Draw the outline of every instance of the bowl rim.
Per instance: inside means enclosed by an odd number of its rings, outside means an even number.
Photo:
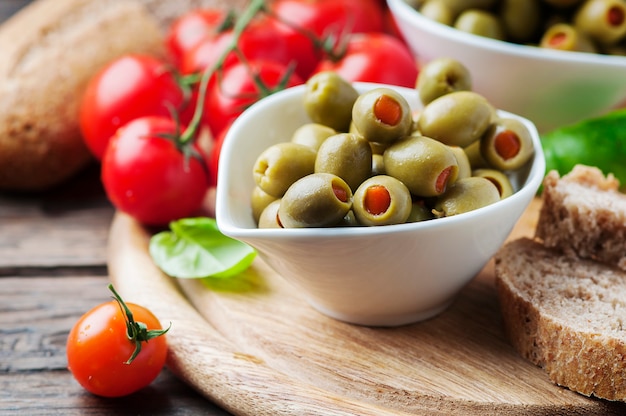
[[[217,226],[223,234],[236,238],[275,239],[288,238],[350,238],[366,236],[379,236],[395,233],[408,233],[423,229],[455,227],[459,223],[470,221],[476,217],[490,216],[494,210],[505,209],[503,205],[512,206],[526,198],[530,199],[529,193],[536,194],[544,178],[546,163],[538,131],[531,121],[521,116],[502,110],[497,110],[499,115],[519,119],[530,131],[535,151],[529,163],[526,179],[515,193],[504,199],[472,211],[452,216],[417,222],[378,226],[348,227],[321,227],[311,228],[265,229],[241,227],[230,221],[231,216],[227,215],[229,194],[228,187],[228,173],[218,176],[215,211]],[[227,172],[226,165],[239,144],[235,138],[248,119],[255,117],[267,107],[280,105],[280,101],[288,101],[304,92],[306,85],[302,84],[275,93],[257,102],[244,111],[232,124],[224,140],[218,169],[222,172]],[[389,87],[417,95],[417,90],[409,88],[376,83],[354,82],[356,89],[370,89],[382,86]]]
[[[599,64],[620,67],[626,67],[626,56],[612,55],[584,52],[555,50],[494,39],[464,32],[444,24],[425,17],[417,10],[402,0],[386,0],[392,14],[398,19],[408,21],[413,25],[421,27],[450,41],[500,53],[505,55],[552,61],[588,64]]]

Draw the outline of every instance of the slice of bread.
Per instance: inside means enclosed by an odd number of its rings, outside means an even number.
[[[544,369],[553,382],[585,395],[616,401],[626,401],[626,271],[590,259],[578,259],[545,246],[537,240],[523,238],[507,243],[495,256],[496,287],[500,303],[505,330],[514,348],[524,357]]]
[[[556,171],[549,172],[544,179],[543,201],[536,230],[536,237],[542,240],[546,247],[555,247],[572,257],[590,258],[615,265],[626,270],[626,195],[618,191],[619,182],[611,173],[605,177],[598,168],[578,165],[561,178]]]

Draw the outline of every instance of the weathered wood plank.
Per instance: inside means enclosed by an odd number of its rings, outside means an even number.
[[[100,398],[85,391],[74,381],[68,372],[51,372],[8,374],[0,374],[0,414],[7,416],[12,415],[45,416],[61,415],[65,416],[80,415],[168,415],[181,416],[192,415],[227,416],[228,414],[203,398],[166,370],[147,388],[130,396],[117,399]]]
[[[114,209],[107,199],[99,179],[98,167],[94,166],[61,187],[49,192],[38,194],[0,194],[0,275],[16,274],[18,268],[77,266],[82,267],[106,265],[106,247],[108,232]]]
[[[159,377],[151,386],[129,397],[115,400],[99,398],[88,393],[77,384],[67,370],[65,352],[66,338],[71,327],[82,314],[92,307],[108,299],[107,277],[86,275],[67,277],[60,276],[20,277],[0,277],[0,415],[94,415],[117,414],[185,415],[198,414],[223,416],[228,414],[205,399],[166,370]]]

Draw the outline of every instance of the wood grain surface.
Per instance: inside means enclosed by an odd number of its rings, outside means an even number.
[[[98,304],[109,300],[106,250],[110,225],[114,211],[103,192],[97,167],[93,166],[68,183],[49,192],[33,194],[14,194],[0,193],[0,416],[145,415],[185,416],[189,415],[224,416],[229,414],[198,393],[167,369],[147,388],[133,395],[119,399],[103,399],[90,394],[77,383],[67,369],[65,346],[69,330],[82,314]]]
[[[397,328],[378,328],[350,325],[326,317],[311,308],[297,291],[260,260],[256,260],[252,268],[237,278],[228,281],[170,279],[153,266],[147,250],[149,233],[126,215],[116,213],[110,233],[109,260],[110,276],[124,297],[150,306],[164,323],[171,322],[169,368],[203,395],[233,413],[243,415],[332,414],[382,415],[425,414],[560,414],[626,414],[626,405],[587,398],[552,384],[542,370],[519,357],[505,339],[493,282],[493,263],[489,264],[464,290],[449,309],[434,319]],[[532,234],[540,201],[535,200],[509,238]]]

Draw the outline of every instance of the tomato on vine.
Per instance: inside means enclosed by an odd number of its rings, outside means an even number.
[[[209,153],[207,162],[210,174],[209,176],[210,180],[210,186],[217,186],[219,167],[219,160],[223,143],[230,127],[231,123],[223,128],[219,134],[214,140],[213,145]]]
[[[377,0],[277,0],[271,4],[270,9],[278,18],[302,29],[309,30],[321,38],[333,33],[337,35],[341,34],[371,32],[380,32],[384,29],[383,9]]]
[[[334,71],[349,82],[374,82],[414,88],[418,74],[418,66],[415,59],[406,45],[396,37],[381,32],[351,34],[347,40],[344,51],[340,50],[337,56],[330,56],[322,61],[315,69],[315,73],[325,71]]]
[[[203,155],[198,144],[190,138],[186,141],[182,137],[183,126],[178,125],[174,119],[162,117],[144,117],[133,120],[119,129],[111,141],[103,158],[101,170],[102,180],[107,196],[116,208],[130,215],[143,224],[156,226],[165,225],[174,220],[193,215],[201,208],[208,186],[208,177]]]
[[[165,38],[165,43],[168,51],[175,65],[179,66],[185,55],[206,37],[214,36],[232,25],[233,15],[220,9],[208,8],[199,8],[191,11],[181,16],[172,23],[168,28]]]
[[[260,99],[278,90],[302,84],[303,80],[288,67],[277,62],[261,60],[248,61],[250,62],[236,64],[224,69],[218,82],[211,83],[207,94],[203,114],[205,124],[209,126],[214,136],[218,136],[223,129],[231,123],[248,107]]]
[[[125,303],[110,284],[109,289],[113,292],[114,300],[99,305],[87,312],[75,323],[68,336],[66,348],[68,368],[79,384],[92,393],[104,397],[119,397],[131,394],[147,386],[158,376],[165,364],[167,349],[165,334],[170,328],[164,330],[155,315],[145,307],[131,303]]]
[[[119,127],[136,118],[143,116],[168,116],[173,112],[178,112],[182,122],[189,121],[194,107],[189,101],[191,97],[185,88],[181,86],[177,77],[168,64],[154,57],[144,55],[130,54],[121,57],[111,62],[90,80],[87,86],[80,105],[80,129],[87,146],[97,159],[101,160],[109,141]]]
[[[240,61],[240,57],[250,60],[269,60],[294,67],[296,73],[305,80],[311,73],[323,55],[313,39],[303,32],[285,24],[270,15],[264,14],[258,14],[248,23],[237,39],[237,52],[233,51],[227,55],[222,64],[222,69]],[[232,44],[235,36],[233,28],[205,37],[183,55],[180,64],[180,71],[184,74],[191,74],[203,71],[207,68],[216,65],[219,58]]]

